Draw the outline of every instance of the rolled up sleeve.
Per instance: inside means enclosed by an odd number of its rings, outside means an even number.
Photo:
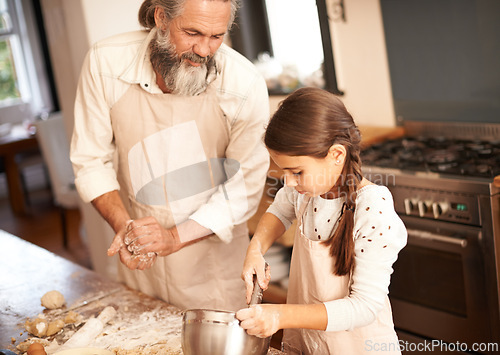
[[[86,57],[82,68],[76,96],[74,115],[75,115],[74,128],[71,144],[71,158],[75,175],[75,184],[83,201],[88,202],[107,192],[120,189],[113,166],[113,159],[115,148],[113,141],[113,132],[109,115],[109,107],[106,101],[103,82],[99,72],[94,50],[91,50]]]

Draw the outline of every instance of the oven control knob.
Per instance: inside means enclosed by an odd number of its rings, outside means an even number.
[[[415,206],[415,204],[414,200],[407,198],[404,199],[404,203],[405,211],[406,215],[411,215],[412,212]]]
[[[448,210],[448,203],[446,202],[434,202],[432,205],[432,209],[434,218],[437,219],[444,213]]]
[[[420,217],[424,217],[426,213],[427,213],[429,209],[430,203],[422,201],[418,201],[418,209],[419,215]]]

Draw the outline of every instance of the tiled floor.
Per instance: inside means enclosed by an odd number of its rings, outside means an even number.
[[[90,268],[90,258],[86,247],[80,237],[80,214],[78,210],[66,210],[68,237],[68,249],[63,248],[63,242],[60,210],[52,202],[52,198],[51,191],[47,188],[42,188],[29,192],[29,212],[24,216],[17,216],[12,213],[7,197],[3,196],[0,199],[0,229],[1,229],[35,244],[52,252],[86,267]]]

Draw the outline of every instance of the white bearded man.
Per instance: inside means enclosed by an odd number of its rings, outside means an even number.
[[[235,311],[245,305],[245,290],[240,275],[249,238],[246,222],[255,212],[261,197],[270,160],[261,140],[269,115],[268,93],[264,80],[249,61],[222,42],[231,27],[239,4],[237,0],[145,0],[139,11],[139,22],[146,30],[117,35],[96,43],[87,55],[82,69],[75,106],[75,122],[71,148],[71,157],[76,177],[75,183],[82,199],[91,203],[116,233],[107,255],[118,255],[120,260],[119,277],[127,285],[181,308],[215,308]]]

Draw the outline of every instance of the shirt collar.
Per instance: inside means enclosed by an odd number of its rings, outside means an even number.
[[[152,39],[155,37],[157,29],[153,27],[149,32],[146,38],[139,46],[135,57],[128,67],[119,78],[127,83],[138,84],[145,90],[151,93],[163,93],[156,83],[156,75],[150,62],[149,49],[149,45]]]

